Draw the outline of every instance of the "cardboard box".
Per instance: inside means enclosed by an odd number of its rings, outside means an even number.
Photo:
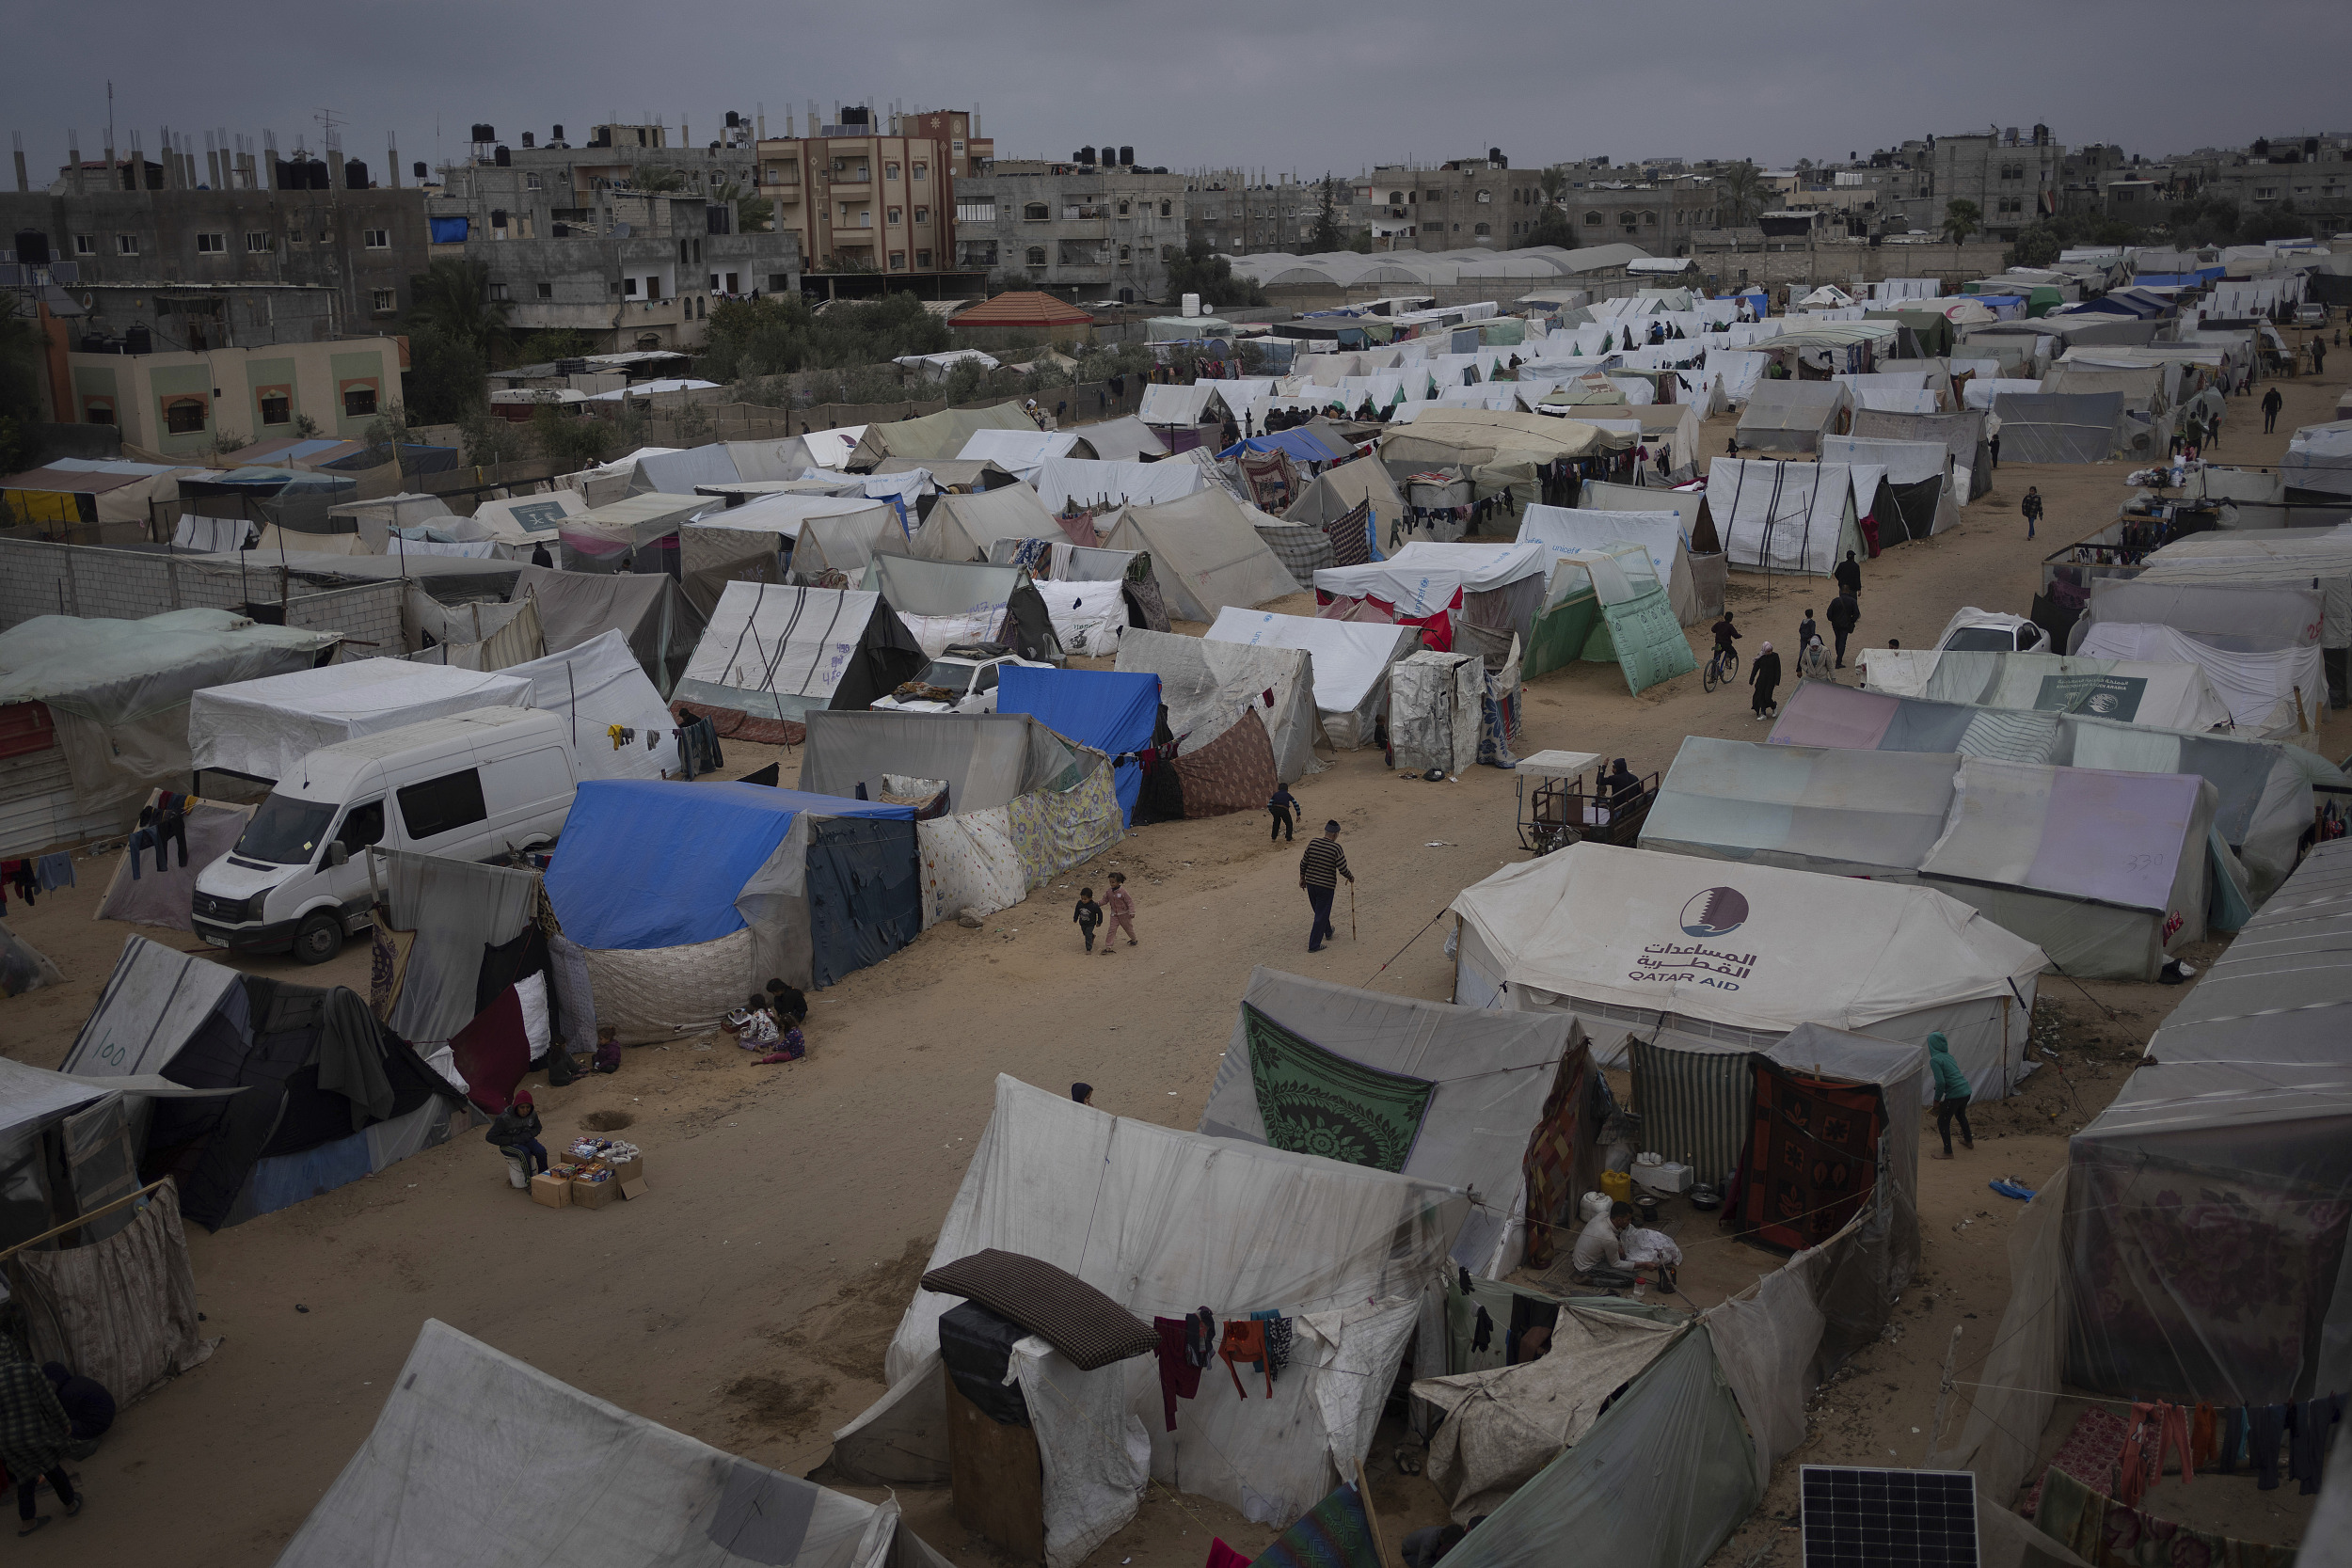
[[[534,1203],[552,1208],[567,1207],[573,1202],[572,1183],[566,1179],[544,1173],[532,1177],[531,1182],[531,1195]]]
[[[642,1151],[638,1156],[627,1161],[606,1161],[606,1165],[612,1172],[615,1180],[625,1182],[642,1180],[644,1173]]]
[[[639,1177],[627,1181],[613,1183],[619,1187],[621,1196],[624,1199],[634,1200],[645,1196],[648,1190],[646,1183],[643,1178]]]
[[[574,1206],[594,1210],[607,1206],[620,1197],[620,1186],[616,1180],[607,1180],[603,1181],[576,1180],[570,1183],[571,1200]]]

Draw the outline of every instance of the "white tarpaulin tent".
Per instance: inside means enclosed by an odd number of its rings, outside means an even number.
[[[1485,678],[1483,656],[1474,652],[1438,652],[1423,649],[1389,667],[1390,725],[1395,767],[1405,771],[1422,772],[1434,768],[1457,778],[1477,761],[1482,722]]]
[[[1765,379],[1756,383],[1751,390],[1737,428],[1740,446],[1777,451],[1817,451],[1823,437],[1846,432],[1853,401],[1850,390],[1838,382]]]
[[[1640,545],[1647,553],[1657,577],[1663,582],[1677,621],[1684,626],[1694,625],[1702,618],[1679,511],[1607,511],[1563,508],[1538,504],[1525,509],[1517,537],[1520,543],[1539,542],[1556,554],[1598,551],[1618,542]]]
[[[1847,553],[1861,550],[1850,465],[1827,462],[1803,464],[1718,457],[1709,464],[1707,495],[1708,508],[1730,565],[1746,569],[1827,577]]]
[[[1462,892],[1451,908],[1460,917],[1454,1001],[1465,1005],[1576,1012],[1599,1050],[1661,1022],[1690,1033],[1766,1043],[1806,1021],[1911,1044],[1941,1029],[1980,1098],[2006,1097],[2019,1077],[2043,952],[1946,895],[1924,888],[1756,865],[1740,866],[1588,842],[1502,870]]]
[[[2336,496],[2352,496],[2352,420],[2299,428],[2291,437],[2282,468],[2289,488]]]
[[[2230,710],[2201,668],[2189,662],[2149,662],[2038,653],[1873,648],[1862,651],[1869,689],[1898,695],[2025,710],[2087,713],[2102,718],[2176,730],[2201,731],[2230,724]]]
[[[983,492],[945,494],[937,498],[907,552],[920,559],[957,562],[988,561],[992,545],[1001,538],[1039,538],[1067,542],[1068,536],[1029,486],[1018,483]]]
[[[1177,1319],[1210,1301],[1225,1320],[1275,1310],[1295,1323],[1294,1355],[1268,1397],[1220,1398],[1204,1378],[1201,1398],[1163,1402],[1156,1362],[1144,1356],[1057,1381],[1052,1399],[1024,1382],[1033,1423],[1047,1459],[1045,1510],[1049,1564],[1063,1568],[1134,1516],[1144,1476],[1135,1461],[1148,1436],[1150,1477],[1173,1489],[1216,1498],[1258,1522],[1285,1526],[1327,1494],[1367,1451],[1391,1386],[1417,1330],[1426,1350],[1438,1355],[1447,1250],[1470,1206],[1466,1191],[1420,1179],[1121,1118],[1000,1075],[993,1111],[930,1257],[934,1269],[994,1248],[1047,1262],[1099,1289],[1143,1322]],[[953,1299],[918,1290],[884,1360],[891,1391],[834,1437],[834,1463],[845,1477],[875,1483],[936,1482],[947,1477],[938,1322]],[[1071,1468],[1125,1484],[1057,1484],[1056,1454]]]
[[[1101,540],[1106,549],[1148,552],[1170,615],[1206,624],[1228,607],[1249,608],[1299,592],[1300,586],[1259,536],[1251,512],[1222,489],[1209,488],[1155,505],[1131,504],[1122,508]],[[1194,466],[1172,461],[1144,467],[1204,471]]]
[[[1152,505],[1178,500],[1200,491],[1208,483],[1208,473],[1200,464],[1178,461],[1142,462],[1111,462],[1062,457],[1048,459],[1039,467],[1034,480],[1038,496],[1049,512],[1058,513],[1073,500],[1081,506]]]
[[[1882,467],[1899,504],[1911,538],[1942,531],[1957,523],[1957,507],[1967,499],[1956,493],[1953,466],[1948,450],[1941,442],[1896,440],[1871,437],[1836,436],[1823,441],[1820,461]],[[1932,492],[1920,492],[1914,487],[1933,484]],[[1888,539],[1883,523],[1881,539],[1889,543],[1899,541]]]
[[[1402,619],[1422,620],[1462,609],[1467,594],[1498,591],[1525,580],[1549,581],[1552,566],[1552,551],[1537,542],[1441,544],[1416,540],[1383,561],[1317,570],[1313,585],[1319,594],[1372,599]]]
[[[1034,481],[1039,468],[1048,460],[1074,456],[1092,458],[1095,449],[1076,431],[1047,432],[991,429],[976,431],[955,455],[958,460],[992,462],[1024,481]]]
[[[506,667],[500,673],[531,682],[524,705],[565,718],[580,778],[660,778],[678,770],[677,743],[672,732],[675,720],[618,629],[609,629],[592,640],[539,659]],[[637,732],[634,738],[618,745],[607,731],[616,725]]]
[[[1116,672],[1158,675],[1169,730],[1187,752],[1197,752],[1226,732],[1245,712],[1253,714],[1267,729],[1279,777],[1286,784],[1324,768],[1313,748],[1327,732],[1316,706],[1318,661],[1305,647],[1220,640],[1213,632],[1200,639],[1130,626],[1121,636],[1117,652]]]
[[[580,1568],[945,1568],[947,1561],[902,1524],[896,1501],[873,1504],[754,1464],[590,1396],[435,1319],[427,1319],[368,1436],[277,1559],[277,1568],[537,1568],[553,1560]]]
[[[864,707],[918,671],[922,651],[879,592],[784,586],[739,581],[727,584],[676,688],[678,698],[743,710],[760,718],[797,719],[811,708]]]
[[[1584,1067],[1585,1043],[1575,1020],[1559,1014],[1499,1012],[1359,990],[1259,967],[1252,972],[1198,1129],[1204,1135],[1282,1148],[1311,1139],[1319,1100],[1294,1094],[1279,1039],[1264,1063],[1252,1058],[1251,1042],[1269,1023],[1326,1052],[1378,1072],[1429,1080],[1435,1085],[1400,1172],[1482,1194],[1453,1243],[1452,1258],[1482,1277],[1501,1279],[1518,1267],[1524,1255],[1529,1221],[1524,1163],[1557,1085],[1573,1083]],[[1333,1144],[1371,1153],[1378,1140],[1359,1136]],[[1565,1213],[1534,1215],[1537,1225],[1564,1223]],[[1583,1113],[1573,1103],[1561,1112],[1571,1120]]]
[[[481,707],[525,705],[531,681],[509,673],[482,673],[388,658],[372,658],[205,689],[191,698],[188,724],[193,768],[220,770],[273,782],[287,776],[303,756],[321,747]]]
[[[1388,667],[1420,648],[1420,628],[1376,623],[1340,621],[1230,608],[1221,611],[1205,635],[1207,641],[1305,651],[1312,655],[1313,701],[1325,732],[1340,749],[1356,749],[1372,743],[1375,722],[1386,710]]]
[[[2188,665],[2201,671],[2227,706],[2235,729],[2259,738],[2314,744],[2322,710],[2328,700],[2323,649],[2312,645],[2258,651],[2234,651],[2214,646],[2169,626],[2102,621],[2089,627],[2077,652],[2089,657]]]
[[[2201,583],[2261,584],[2315,588],[2323,594],[2326,623],[2320,638],[2322,647],[2352,647],[2352,533],[2340,529],[2217,530],[2174,541],[2146,557],[2137,581],[2160,584]],[[2123,618],[2102,610],[2097,619],[2109,622]],[[2181,626],[2167,616],[2164,624]]]

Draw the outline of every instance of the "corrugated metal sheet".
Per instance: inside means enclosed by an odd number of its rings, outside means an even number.
[[[120,823],[111,812],[86,814],[80,809],[62,748],[53,746],[45,750],[0,760],[0,858],[18,858],[61,845],[117,832]]]

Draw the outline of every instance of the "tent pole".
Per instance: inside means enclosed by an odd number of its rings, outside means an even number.
[[[1371,1489],[1361,1463],[1359,1459],[1355,1462],[1355,1475],[1359,1497],[1382,1568],[1400,1568],[1385,1541],[1375,1508]]]
[[[167,1176],[62,1225],[56,1227],[28,1240],[0,1251],[0,1261],[5,1261],[19,1252],[29,1249],[68,1231],[79,1228],[117,1209],[145,1198],[172,1179]]]

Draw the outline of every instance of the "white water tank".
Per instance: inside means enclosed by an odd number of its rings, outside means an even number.
[[[1187,318],[1200,316],[1200,294],[1193,293],[1187,293],[1182,296],[1181,315]]]

